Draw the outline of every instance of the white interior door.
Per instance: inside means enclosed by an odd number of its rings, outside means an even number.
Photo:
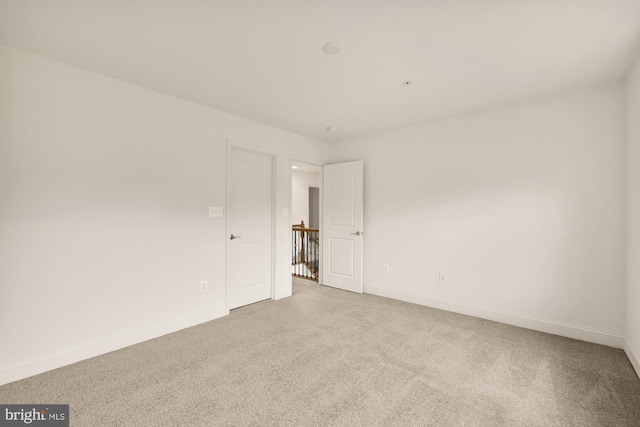
[[[345,163],[323,166],[323,228],[322,250],[323,260],[323,284],[329,286],[359,293],[363,292],[362,258],[363,252],[363,160]]]
[[[270,298],[272,286],[272,223],[273,183],[273,160],[271,156],[231,147],[229,157],[227,225],[226,266],[226,308],[231,309]]]

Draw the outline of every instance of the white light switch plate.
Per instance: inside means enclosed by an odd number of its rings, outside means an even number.
[[[223,216],[223,212],[222,207],[209,207],[209,217],[221,217]]]

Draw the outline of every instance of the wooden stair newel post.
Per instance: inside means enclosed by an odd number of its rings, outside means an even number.
[[[305,255],[305,246],[304,242],[305,238],[305,231],[304,229],[306,228],[303,220],[302,219],[300,223],[300,228],[302,229],[300,232],[301,245],[300,250],[300,262],[304,263],[306,262]]]

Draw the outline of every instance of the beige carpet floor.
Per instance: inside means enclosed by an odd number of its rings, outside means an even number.
[[[277,301],[266,301],[232,311],[230,316],[1,387],[0,403],[69,403],[72,426],[406,426],[640,426],[640,381],[623,351],[370,295],[358,295],[313,284],[297,285],[292,297]]]

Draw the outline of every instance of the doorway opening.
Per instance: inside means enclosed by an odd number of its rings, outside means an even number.
[[[321,232],[320,228],[321,220],[321,167],[298,161],[291,161],[291,239],[292,277],[297,282],[305,283],[315,282],[320,283],[321,263]]]

